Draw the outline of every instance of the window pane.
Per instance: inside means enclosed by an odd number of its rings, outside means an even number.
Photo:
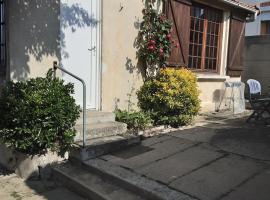
[[[215,36],[215,42],[214,46],[217,47],[218,45],[218,40],[219,40],[218,36]]]
[[[201,30],[199,28],[200,24],[200,20],[199,19],[195,19],[195,30],[198,30],[196,31]]]
[[[192,57],[189,57],[189,65],[191,68],[192,64]]]
[[[193,43],[194,43],[194,32],[192,30],[190,33],[190,42]]]
[[[202,45],[199,45],[198,48],[198,56],[201,57],[202,55]]]
[[[197,63],[197,58],[195,56],[193,59],[193,66],[194,68],[198,68]]]
[[[194,30],[194,20],[195,19],[191,18],[191,30]]]
[[[203,44],[203,33],[199,33],[199,44]]]
[[[201,19],[200,22],[200,27],[199,31],[202,32],[203,32],[204,22],[205,21]]]
[[[201,58],[198,58],[198,63],[197,61],[198,69],[200,69],[201,63]]]
[[[217,69],[217,65],[216,67],[217,63],[216,60],[217,59],[213,60],[213,68],[216,69]]]
[[[218,35],[219,31],[219,26],[220,28],[219,24],[216,24],[215,29],[215,35]]]
[[[214,48],[214,53],[213,57],[216,58],[217,58],[217,48]]]

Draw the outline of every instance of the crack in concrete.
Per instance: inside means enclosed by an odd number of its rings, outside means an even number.
[[[195,144],[190,146],[186,148],[185,148],[173,153],[166,156],[162,158],[160,158],[154,161],[148,163],[137,168],[137,169],[141,169],[150,165],[159,161],[164,160],[179,153],[181,153],[188,150],[189,149],[193,148],[200,145],[201,144],[203,143],[201,142],[196,143],[192,142]]]
[[[262,170],[259,170],[259,171],[255,173],[251,176],[244,180],[240,183],[231,189],[227,192],[223,194],[216,199],[214,200],[220,200],[225,197],[229,195],[231,193],[235,191],[241,187],[242,186],[249,181],[253,179],[257,176],[261,174],[270,169],[268,165],[268,167],[265,166]]]
[[[188,175],[196,171],[200,170],[200,169],[208,166],[216,162],[217,161],[229,156],[229,154],[225,154],[217,158],[212,160],[212,161],[209,162],[200,166],[200,167],[194,169],[178,177],[177,177],[174,179],[168,182],[168,184],[172,184],[171,183],[180,179],[183,178],[183,177]]]

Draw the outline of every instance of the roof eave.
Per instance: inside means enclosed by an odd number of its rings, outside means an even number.
[[[251,13],[249,14],[253,14],[251,15],[253,16],[249,17],[248,22],[250,22],[255,21],[260,12],[259,8],[253,7],[255,8],[253,8],[246,6],[245,6],[238,2],[230,0],[220,0],[223,1],[225,3],[226,3],[234,7],[236,7],[247,11]]]
[[[256,9],[254,6],[254,8],[247,6],[245,6],[238,2],[230,0],[222,0],[223,2],[231,5],[232,6],[237,7],[243,9],[252,13],[256,13],[256,15],[259,11],[259,9]]]

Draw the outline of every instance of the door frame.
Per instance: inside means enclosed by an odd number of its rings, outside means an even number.
[[[98,111],[102,110],[102,45],[103,27],[103,0],[100,0],[99,11],[99,20],[100,18],[99,25],[99,31],[98,29],[99,34],[99,38],[98,43],[99,49],[97,49],[99,55],[98,60],[98,64],[97,69],[98,67],[97,74],[97,87],[96,102],[96,106],[95,104],[96,109],[94,109]]]

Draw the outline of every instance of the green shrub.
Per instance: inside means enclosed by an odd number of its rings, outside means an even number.
[[[60,153],[62,153],[68,150],[74,142],[75,132],[73,128],[76,120],[79,116],[80,109],[75,103],[74,99],[71,95],[74,91],[72,83],[64,84],[63,80],[57,79],[59,78],[54,79],[51,69],[47,74],[46,78],[37,78],[22,82],[9,82],[2,92],[0,99],[0,141],[10,147],[18,151],[32,155],[45,153],[48,149]]]
[[[150,126],[151,126],[152,122],[150,115],[147,113],[146,113],[139,111],[138,112],[134,111],[129,111],[131,112],[124,110],[125,111],[119,110],[118,110],[114,113],[116,113],[116,121],[122,122],[127,124],[128,129],[137,130],[143,130]]]
[[[184,69],[165,68],[160,70],[156,77],[151,79],[147,80],[137,93],[138,97],[138,105],[143,111],[151,113],[151,117],[154,121],[155,124],[159,124],[170,125],[174,127],[185,125],[191,122],[195,115],[197,115],[200,107],[200,102],[198,97],[199,93],[197,85],[197,80],[195,75],[191,71]]]

